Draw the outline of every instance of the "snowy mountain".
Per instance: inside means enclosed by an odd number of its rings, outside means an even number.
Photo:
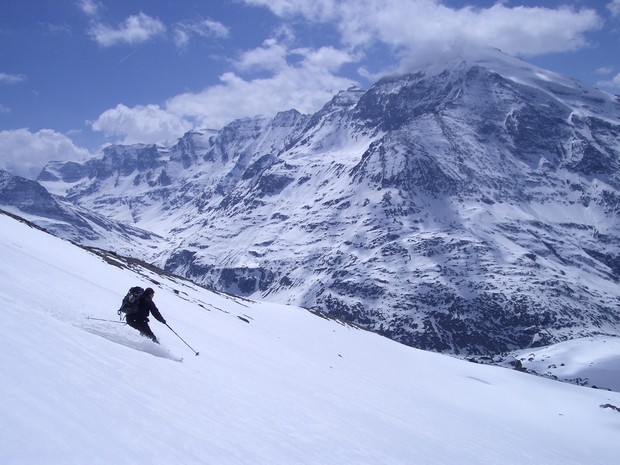
[[[469,465],[570,464],[608,465],[615,462],[620,452],[617,435],[620,424],[620,393],[566,384],[502,368],[470,363],[443,355],[417,350],[334,320],[321,318],[299,308],[242,299],[208,291],[183,279],[91,253],[0,213],[0,300],[2,304],[0,402],[0,462],[4,464],[127,464],[308,465],[445,463]],[[154,321],[150,324],[163,345],[156,345],[117,320],[116,311],[127,288],[137,284],[155,288],[155,300],[171,328],[201,354],[197,357],[171,330]],[[574,344],[569,354],[589,353],[594,341],[584,340]],[[607,353],[599,352],[599,361],[618,361],[618,351],[607,345]],[[550,359],[559,365],[563,358]]]
[[[110,249],[112,243],[116,252],[128,255],[135,254],[136,250],[164,247],[166,240],[148,231],[142,230],[124,222],[119,222],[69,202],[59,197],[52,195],[37,182],[14,176],[4,170],[0,170],[0,208],[26,218],[56,235],[83,245],[102,248]]]
[[[275,116],[237,120],[219,131],[189,132],[172,147],[138,145],[107,147],[100,158],[83,163],[50,163],[38,179],[48,190],[82,207],[165,237],[172,245],[137,249],[134,253],[168,270],[230,293],[315,309],[362,326],[409,345],[456,354],[491,354],[600,334],[619,334],[620,221],[620,103],[618,98],[495,51],[425,68],[411,74],[384,78],[366,92],[356,87],[339,93],[315,115],[303,115],[293,110]]]

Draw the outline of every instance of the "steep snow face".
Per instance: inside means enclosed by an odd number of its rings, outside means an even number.
[[[320,318],[302,309],[241,299],[205,290],[189,282],[128,263],[114,256],[93,254],[0,214],[0,299],[2,303],[0,402],[0,462],[4,464],[205,464],[334,464],[353,463],[363,465],[425,463],[493,465],[500,463],[582,464],[601,465],[613,464],[620,452],[618,441],[620,394],[565,384],[497,367],[492,367],[416,350],[336,321]],[[201,354],[195,355],[173,332],[153,320],[152,327],[163,345],[157,346],[114,319],[124,291],[136,284],[155,288],[155,300],[170,326]],[[580,341],[567,352],[575,358],[590,351],[590,341]],[[550,357],[549,362],[560,364],[563,359]]]
[[[172,241],[169,247],[135,251],[166,268],[222,290],[316,309],[364,326],[408,345],[455,353],[489,354],[596,334],[616,334],[619,330],[620,226],[618,206],[620,202],[620,105],[617,98],[495,52],[485,57],[464,58],[407,75],[383,79],[366,92],[354,88],[341,93],[313,116],[290,111],[273,117],[238,120],[216,133],[190,133],[172,149],[141,146],[108,148],[102,159],[89,162],[90,177],[78,177],[75,165],[50,166],[41,176],[42,184],[58,192],[57,184],[68,186],[67,198],[83,206],[156,232]]]

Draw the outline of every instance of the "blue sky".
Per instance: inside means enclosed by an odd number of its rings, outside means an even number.
[[[384,74],[408,71],[441,55],[457,53],[459,48],[496,47],[537,65],[565,74],[613,93],[620,93],[620,0],[508,0],[502,1],[432,0],[3,0],[0,4],[0,168],[33,179],[47,160],[80,160],[98,153],[104,144],[171,141],[193,128],[218,128],[236,118],[261,114],[270,115],[293,108],[307,114],[318,110],[333,94],[354,84],[366,89]]]

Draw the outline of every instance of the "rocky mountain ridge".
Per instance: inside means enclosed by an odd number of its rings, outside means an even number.
[[[99,158],[83,163],[51,163],[42,173],[38,182],[69,202],[166,237],[170,245],[143,247],[135,252],[168,270],[227,292],[303,306],[340,317],[412,346],[452,353],[489,354],[594,334],[617,334],[620,329],[620,234],[618,218],[620,199],[620,103],[618,98],[496,52],[482,58],[464,59],[381,80],[368,91],[354,88],[339,93],[315,115],[303,115],[293,110],[270,117],[240,119],[217,131],[192,131],[171,147],[140,145],[107,147]]]

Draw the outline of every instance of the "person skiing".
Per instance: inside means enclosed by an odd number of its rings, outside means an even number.
[[[149,320],[148,318],[149,314],[152,314],[154,318],[163,324],[167,324],[164,318],[153,301],[154,291],[152,288],[147,288],[140,297],[137,311],[126,315],[127,324],[140,332],[140,334],[153,340],[154,342],[159,344],[157,338],[148,325]]]

